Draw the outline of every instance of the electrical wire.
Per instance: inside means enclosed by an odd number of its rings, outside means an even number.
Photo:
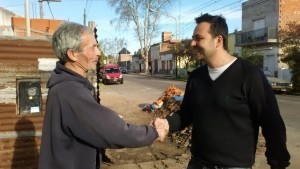
[[[50,2],[48,0],[47,2],[48,6],[53,19],[54,19],[54,18],[50,5],[49,6]]]
[[[235,6],[228,9],[224,11],[222,11],[222,15],[224,16],[241,10],[241,3],[246,0],[238,0],[232,3],[228,4],[227,4],[223,6],[216,9],[211,10],[212,12],[210,13],[216,13],[218,11],[227,7],[233,6],[233,5],[238,3],[238,6]],[[217,3],[220,1],[215,1],[212,3],[207,2],[202,5],[196,6],[198,7],[192,8],[192,9],[185,13],[184,14],[186,15],[181,15],[180,19],[188,15],[186,14],[191,14],[196,12],[207,7]],[[183,25],[180,30],[181,30],[178,34],[178,35],[182,36],[187,32],[188,32],[194,28],[194,22],[190,22],[188,23]],[[263,1],[265,0],[260,0]],[[238,8],[240,9],[235,9]],[[227,11],[229,12],[226,12]]]

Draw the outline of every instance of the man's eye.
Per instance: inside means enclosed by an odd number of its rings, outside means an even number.
[[[198,36],[192,36],[192,39],[195,41],[200,41],[202,38]]]

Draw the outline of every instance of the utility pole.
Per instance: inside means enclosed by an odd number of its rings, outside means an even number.
[[[83,14],[84,18],[83,23],[85,27],[86,25],[86,10],[84,8],[84,16]]]
[[[25,0],[25,10],[26,24],[26,36],[31,36],[31,30],[30,21],[30,17],[29,12],[30,14],[29,9],[29,0]]]
[[[40,19],[43,19],[43,2],[42,4],[43,0],[39,0],[40,12]]]
[[[40,8],[40,19],[43,19],[43,1],[47,1],[48,3],[51,2],[61,2],[61,0],[38,0]]]

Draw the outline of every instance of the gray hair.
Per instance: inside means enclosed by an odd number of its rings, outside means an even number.
[[[70,49],[75,50],[73,51],[80,52],[81,50],[82,38],[81,38],[84,33],[88,32],[93,33],[93,31],[89,28],[83,25],[77,24],[79,23],[69,22],[63,22],[59,27],[54,33],[52,39],[52,46],[55,53],[61,63],[64,64],[66,63],[68,57],[66,52]]]

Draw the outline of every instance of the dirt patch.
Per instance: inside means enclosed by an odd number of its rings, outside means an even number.
[[[159,160],[169,159],[170,158],[172,159],[181,160],[181,158],[189,158],[190,154],[189,150],[183,147],[179,147],[175,144],[168,138],[163,142],[156,142],[150,146],[145,147],[141,148],[129,148],[113,150],[107,150],[107,153],[115,165],[129,164],[133,163],[134,164],[147,162],[151,162]]]

